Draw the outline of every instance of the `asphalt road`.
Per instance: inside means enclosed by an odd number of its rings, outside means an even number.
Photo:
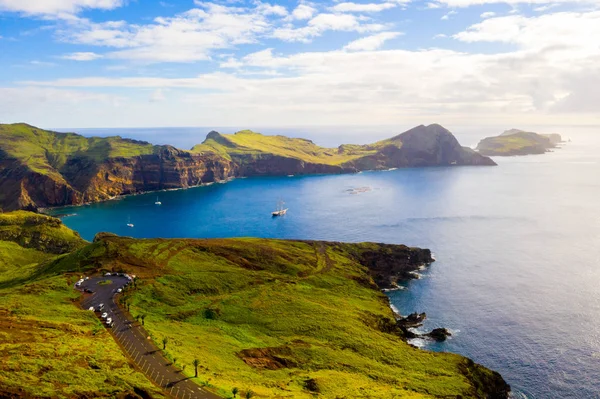
[[[84,281],[78,289],[82,291],[86,289],[92,290],[93,294],[86,294],[86,298],[82,302],[82,307],[87,310],[91,307],[97,308],[100,304],[104,304],[104,310],[114,322],[112,328],[107,328],[124,352],[149,379],[162,388],[170,396],[180,399],[222,399],[221,397],[205,390],[185,376],[166,359],[159,348],[149,339],[149,335],[138,322],[136,322],[116,305],[115,298],[118,289],[124,287],[129,281],[125,276],[114,276],[92,277]],[[113,284],[103,285],[97,284],[109,279]],[[100,318],[101,312],[95,314]]]

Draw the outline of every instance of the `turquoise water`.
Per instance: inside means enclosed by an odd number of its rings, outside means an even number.
[[[408,283],[408,289],[390,293],[391,302],[404,314],[415,311],[427,311],[426,330],[443,325],[455,333],[445,344],[425,345],[428,349],[461,353],[501,373],[514,388],[517,396],[532,398],[600,398],[600,155],[600,145],[589,136],[551,154],[497,160],[500,167],[473,167],[410,169],[349,175],[239,179],[229,183],[158,194],[163,206],[155,206],[156,194],[141,195],[84,207],[56,210],[55,213],[75,213],[63,221],[90,240],[99,230],[137,237],[221,237],[246,236],[400,243],[431,248],[438,260],[419,279]],[[270,218],[279,198],[285,200],[289,211],[284,218]],[[352,194],[351,189],[369,187],[368,191]],[[133,229],[125,226],[130,219]]]

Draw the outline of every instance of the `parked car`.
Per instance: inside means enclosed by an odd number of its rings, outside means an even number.
[[[86,288],[85,287],[84,292],[89,293],[94,293],[94,291],[88,288]]]
[[[117,293],[121,293],[122,291],[122,290],[120,287],[118,290],[117,288]]]
[[[95,311],[94,307],[91,307],[87,310],[91,311]]]
[[[105,311],[103,314],[102,312],[101,318],[105,319],[109,316],[108,315]]]

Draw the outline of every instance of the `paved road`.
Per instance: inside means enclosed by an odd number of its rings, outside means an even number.
[[[82,307],[87,310],[91,307],[97,308],[100,304],[104,304],[104,310],[114,322],[112,328],[107,328],[126,354],[149,379],[165,390],[168,395],[180,399],[223,399],[219,396],[204,390],[192,381],[184,376],[162,354],[161,350],[148,339],[149,334],[136,322],[116,305],[114,299],[118,289],[124,287],[129,281],[125,276],[92,277],[82,283],[79,288],[81,291],[88,289],[94,291],[82,301]],[[109,279],[113,284],[105,285],[99,285],[98,283]],[[100,313],[96,313],[99,318]]]

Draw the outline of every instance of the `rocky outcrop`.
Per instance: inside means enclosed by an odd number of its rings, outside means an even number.
[[[409,247],[402,245],[377,244],[377,247],[372,249],[368,248],[361,252],[357,255],[359,262],[367,267],[370,275],[380,289],[396,288],[399,281],[411,279],[415,277],[414,273],[424,266],[431,264],[434,260],[429,249],[425,249]]]
[[[375,154],[348,163],[360,170],[371,169],[381,169],[413,167],[468,165],[487,166],[497,165],[493,160],[466,147],[462,147],[450,131],[437,124],[427,126],[421,125],[381,143],[382,148]]]
[[[424,335],[436,341],[441,342],[445,341],[448,337],[452,335],[446,328],[435,328],[430,332]]]

